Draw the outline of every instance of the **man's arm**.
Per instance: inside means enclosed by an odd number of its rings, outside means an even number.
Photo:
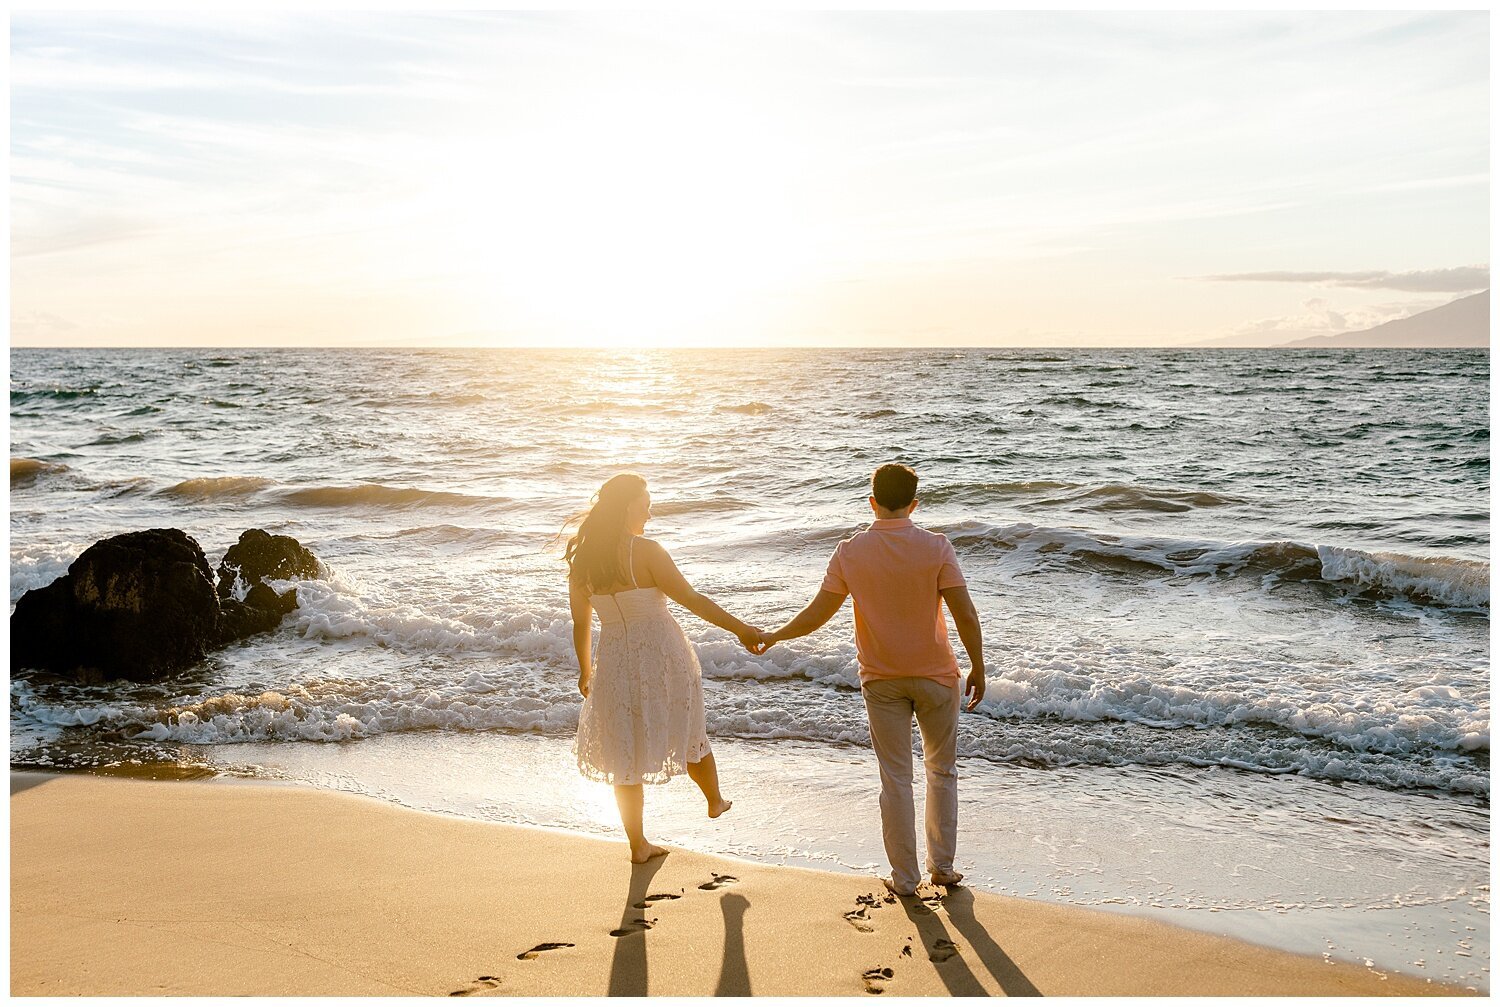
[[[640,544],[645,554],[648,566],[657,587],[669,598],[703,620],[735,634],[749,653],[760,654],[765,648],[764,635],[756,628],[731,615],[710,599],[695,590],[686,580],[665,548],[653,540],[641,539]]]
[[[941,595],[952,616],[960,639],[967,653],[971,668],[965,687],[965,694],[970,696],[966,709],[972,711],[982,699],[985,691],[985,668],[982,646],[982,632],[977,612],[965,585],[941,589]]]
[[[837,613],[844,603],[845,595],[826,590],[820,590],[814,598],[800,613],[778,630],[766,637],[769,643],[775,643],[808,635],[823,626]]]

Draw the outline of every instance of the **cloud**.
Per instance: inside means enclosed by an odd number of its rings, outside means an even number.
[[[1461,293],[1485,289],[1490,285],[1488,265],[1401,272],[1379,271],[1344,272],[1310,272],[1276,271],[1213,275],[1198,278],[1209,281],[1302,283],[1350,288],[1381,289],[1428,293]]]

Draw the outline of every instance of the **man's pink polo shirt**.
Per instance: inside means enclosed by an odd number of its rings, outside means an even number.
[[[909,518],[874,520],[869,528],[840,543],[833,553],[821,589],[853,598],[855,633],[861,682],[884,678],[927,677],[953,683],[961,676],[951,645],[940,590],[966,585],[951,544],[945,536],[915,526]]]

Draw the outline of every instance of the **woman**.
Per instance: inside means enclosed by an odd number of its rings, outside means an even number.
[[[752,654],[766,649],[760,631],[733,617],[690,587],[663,546],[643,536],[652,499],[642,476],[625,472],[606,481],[566,549],[574,644],[583,699],[575,748],[580,771],[588,778],[613,784],[633,863],[643,863],[668,851],[647,841],[643,829],[643,783],[661,783],[685,771],[706,796],[709,818],[717,818],[732,806],[720,793],[716,766],[706,733],[700,668],[696,653],[665,603],[669,598],[704,620],[734,633]],[[597,663],[591,660],[591,614],[597,610],[601,625]]]

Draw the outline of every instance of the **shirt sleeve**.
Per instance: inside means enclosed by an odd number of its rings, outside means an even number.
[[[822,590],[846,596],[850,593],[844,575],[842,557],[842,543],[839,544],[830,559],[825,577],[821,586]]]
[[[943,536],[942,545],[942,560],[938,575],[938,587],[940,591],[947,588],[960,587],[966,586],[966,581],[958,563],[955,551],[951,543],[947,538]]]

